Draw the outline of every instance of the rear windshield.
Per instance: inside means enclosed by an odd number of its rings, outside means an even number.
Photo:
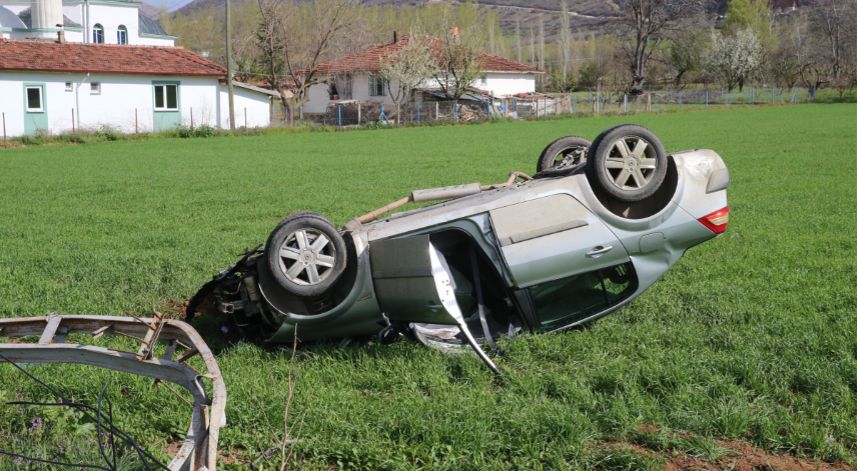
[[[541,331],[551,331],[568,325],[617,304],[629,296],[636,288],[636,279],[630,262],[624,264],[548,282],[533,286],[528,289],[535,308]]]

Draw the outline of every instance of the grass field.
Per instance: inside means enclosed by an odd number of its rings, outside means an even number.
[[[499,362],[507,373],[496,381],[476,358],[446,356],[412,343],[302,346],[293,416],[304,421],[292,465],[305,468],[466,469],[657,468],[678,453],[713,462],[731,453],[720,439],[742,440],[769,451],[856,465],[857,457],[857,106],[850,104],[755,108],[633,117],[659,134],[668,149],[713,148],[723,156],[733,176],[729,196],[732,219],[726,235],[692,250],[657,284],[625,309],[585,329],[552,336],[522,336],[507,343]],[[48,312],[140,315],[187,296],[246,248],[261,242],[281,217],[301,208],[325,213],[338,223],[404,195],[412,189],[475,181],[499,182],[514,168],[532,173],[541,147],[558,136],[573,133],[591,138],[623,117],[595,117],[537,122],[505,122],[485,125],[181,140],[173,139],[0,150],[0,313],[6,316],[42,315]],[[228,423],[221,436],[221,448],[236,470],[281,440],[289,352],[243,344],[223,349],[218,356],[229,390]],[[119,422],[159,453],[185,432],[186,404],[143,379],[77,368],[42,366],[28,369],[73,396],[93,402],[106,378]],[[27,434],[36,411],[0,406],[0,449]],[[46,398],[46,394],[9,366],[0,367],[0,400]],[[67,428],[56,427],[39,433],[68,434]],[[0,456],[0,469],[16,467]],[[628,443],[652,452],[634,453]],[[270,470],[277,458],[262,462]]]

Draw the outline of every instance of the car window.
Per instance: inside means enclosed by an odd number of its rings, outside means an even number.
[[[534,304],[540,330],[545,331],[555,330],[614,305],[629,296],[635,289],[636,281],[630,262],[619,265],[539,284],[527,289]]]

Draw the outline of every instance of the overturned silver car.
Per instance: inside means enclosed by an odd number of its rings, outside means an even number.
[[[232,330],[269,342],[378,335],[384,341],[394,341],[404,334],[441,348],[469,346],[494,370],[498,369],[481,348],[494,346],[496,338],[523,331],[553,332],[586,323],[620,308],[657,281],[688,249],[726,230],[729,212],[726,197],[729,175],[722,158],[709,149],[667,154],[658,138],[649,129],[625,124],[604,131],[592,142],[571,135],[551,143],[540,156],[535,176],[513,173],[507,182],[495,185],[472,184],[415,191],[398,201],[354,219],[339,230],[318,213],[300,213],[287,217],[271,233],[265,245],[249,252],[234,265],[203,286],[190,302],[186,312],[191,320],[201,313],[223,316]],[[443,201],[410,211],[384,215],[409,202]]]

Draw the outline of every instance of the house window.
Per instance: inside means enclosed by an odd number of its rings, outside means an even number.
[[[100,24],[94,24],[92,32],[92,42],[98,44],[104,44],[104,27]]]
[[[483,85],[487,85],[487,75],[482,75],[481,78],[481,84]]]
[[[369,96],[385,96],[386,94],[387,81],[383,78],[379,76],[373,75],[369,75]]]
[[[178,84],[156,84],[154,87],[155,109],[157,111],[178,111]]]
[[[100,94],[101,92],[101,86],[100,82],[91,82],[90,85],[90,93],[93,94]]]
[[[124,25],[120,25],[118,28],[117,33],[117,44],[124,45],[128,43],[128,34],[127,29]]]
[[[41,86],[25,86],[27,112],[44,112],[42,92],[43,91]]]
[[[73,91],[73,86],[72,82],[65,82],[65,91],[69,91],[67,92]]]

